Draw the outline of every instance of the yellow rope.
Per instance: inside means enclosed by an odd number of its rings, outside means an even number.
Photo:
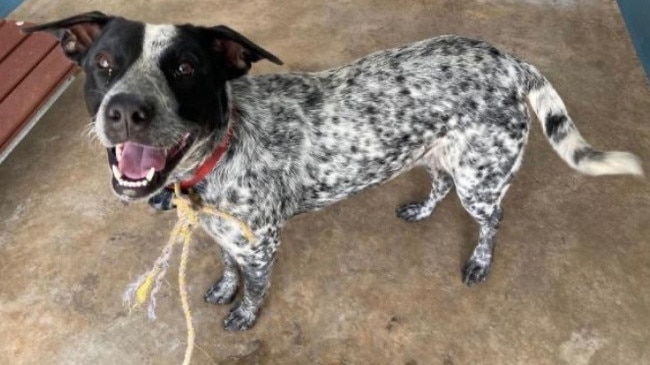
[[[202,205],[198,196],[190,192],[187,197],[182,195],[179,184],[174,185],[175,197],[173,201],[176,206],[178,216],[178,220],[173,229],[168,242],[152,268],[135,282],[129,286],[125,295],[125,300],[132,310],[139,307],[149,300],[149,316],[155,319],[155,295],[159,288],[168,266],[168,260],[171,255],[174,246],[182,237],[182,252],[179,267],[178,282],[182,308],[185,316],[187,331],[187,343],[183,365],[190,365],[195,339],[195,335],[189,303],[186,279],[186,270],[189,257],[189,251],[193,230],[199,223],[200,214],[212,215],[237,224],[245,238],[249,241],[254,240],[254,234],[248,225],[234,216],[214,208]]]
[[[183,242],[180,265],[179,266],[179,272],[178,279],[181,302],[185,318],[187,330],[187,344],[184,358],[183,365],[189,365],[191,361],[192,353],[194,347],[195,337],[195,332],[192,320],[192,315],[190,309],[186,281],[186,271],[189,254],[189,246],[191,239],[191,231],[189,231]],[[193,217],[197,219],[199,217]]]

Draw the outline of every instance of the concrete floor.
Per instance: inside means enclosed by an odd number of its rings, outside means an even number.
[[[536,122],[523,167],[504,202],[505,211],[493,273],[488,283],[469,289],[460,284],[460,267],[475,243],[477,228],[452,194],[442,203],[431,220],[407,225],[394,216],[394,207],[426,195],[429,183],[425,174],[418,170],[322,211],[296,217],[286,228],[270,295],[257,326],[247,333],[227,333],[220,326],[227,309],[203,303],[202,294],[221,271],[216,245],[201,234],[193,248],[188,277],[200,350],[195,351],[193,364],[572,364],[650,364],[650,184],[645,180],[623,177],[586,178],[570,170],[552,151]],[[128,316],[120,303],[124,287],[152,263],[175,220],[174,213],[155,213],[143,204],[124,205],[112,197],[103,149],[85,136],[87,121],[79,78],[0,168],[0,355],[0,364],[180,364],[186,335],[175,279],[176,260],[159,298],[158,321],[150,322],[140,312]],[[287,63],[283,68],[261,63],[255,72],[284,72],[288,70],[315,70],[338,65],[373,51],[445,33],[456,33],[483,38],[537,65],[555,84],[584,136],[597,147],[635,151],[647,164],[650,159],[650,90],[613,0],[389,1],[303,1],[237,1],[109,0],[102,2],[102,10],[152,22],[188,22],[231,25],[281,57]],[[74,0],[27,0],[11,18],[40,22],[96,8],[90,2]]]

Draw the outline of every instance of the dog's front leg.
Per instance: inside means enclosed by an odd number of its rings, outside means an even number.
[[[234,258],[229,254],[225,248],[221,248],[221,253],[224,267],[222,276],[205,294],[204,299],[208,302],[215,304],[230,304],[233,300],[237,291],[240,276],[238,270],[237,264]]]
[[[224,327],[228,330],[236,331],[251,329],[255,323],[265,295],[269,287],[271,272],[275,257],[275,253],[279,244],[279,240],[277,235],[268,235],[257,240],[246,254],[239,253],[237,260],[244,283],[244,292],[242,298],[231,310],[229,314],[224,321]]]

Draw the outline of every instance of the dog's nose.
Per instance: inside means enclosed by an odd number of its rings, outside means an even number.
[[[127,128],[131,129],[144,126],[150,122],[153,116],[153,109],[152,105],[136,95],[130,94],[118,94],[113,96],[107,106],[105,114],[106,120]]]

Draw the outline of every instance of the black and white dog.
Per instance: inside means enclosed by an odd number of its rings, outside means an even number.
[[[317,73],[295,73],[245,76],[252,63],[265,59],[281,65],[279,59],[226,26],[154,25],[93,12],[25,29],[29,32],[47,30],[59,35],[64,53],[82,67],[86,74],[86,100],[99,139],[107,148],[114,192],[124,200],[165,197],[160,193],[169,184],[191,179],[219,145],[226,150],[217,165],[193,186],[204,202],[244,220],[257,238],[247,242],[238,225],[216,218],[205,218],[201,225],[222,246],[224,274],[204,297],[211,303],[231,303],[242,278],[244,295],[225,319],[225,328],[239,331],[253,327],[268,286],[282,225],[293,215],[329,205],[364,189],[382,183],[414,167],[423,165],[430,173],[433,181],[430,195],[422,201],[400,207],[396,214],[409,222],[427,218],[454,186],[464,208],[480,226],[478,244],[463,268],[463,280],[468,286],[485,280],[491,268],[496,233],[503,214],[500,204],[522,159],[530,125],[527,100],[538,117],[551,145],[565,162],[578,171],[590,175],[615,174],[643,175],[639,158],[627,152],[597,152],[581,137],[554,88],[534,67],[483,42],[454,36],[443,36],[371,54],[348,65]]]

